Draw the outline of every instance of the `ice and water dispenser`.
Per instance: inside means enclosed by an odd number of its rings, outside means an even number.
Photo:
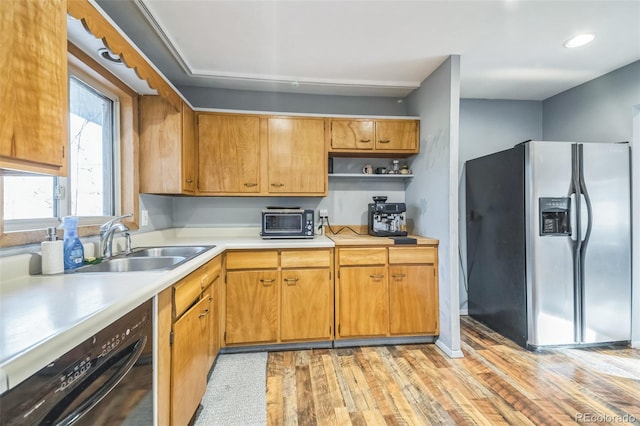
[[[541,236],[554,236],[571,235],[570,215],[571,199],[567,197],[554,198],[543,197],[539,198],[540,232]]]

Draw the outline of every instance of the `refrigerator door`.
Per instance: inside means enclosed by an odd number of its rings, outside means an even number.
[[[525,194],[526,240],[527,253],[526,258],[528,345],[533,347],[576,343],[577,332],[574,305],[576,289],[574,287],[573,239],[577,238],[574,210],[575,199],[571,198],[571,207],[569,229],[570,235],[558,235],[558,233],[546,233],[541,227],[541,200],[558,199],[569,197],[572,179],[572,156],[570,143],[533,141],[526,144],[525,159]]]
[[[631,247],[630,200],[630,169],[629,148],[627,144],[582,143],[583,159],[582,173],[592,211],[591,230],[588,240],[584,243],[582,284],[583,290],[583,327],[582,331],[583,343],[591,343],[628,341],[631,337]],[[586,202],[584,201],[582,219],[585,234],[588,224]]]

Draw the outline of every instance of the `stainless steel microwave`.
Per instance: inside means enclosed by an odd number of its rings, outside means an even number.
[[[263,239],[288,238],[314,238],[314,211],[295,208],[267,208],[262,210],[262,226],[261,235]]]

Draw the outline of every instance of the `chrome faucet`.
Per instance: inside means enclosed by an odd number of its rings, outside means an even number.
[[[127,250],[130,251],[130,237],[128,233],[129,229],[127,226],[120,222],[124,218],[132,217],[134,214],[128,214],[119,216],[112,219],[100,226],[100,254],[104,260],[112,257],[112,251],[113,237],[116,232],[122,232],[127,238]]]

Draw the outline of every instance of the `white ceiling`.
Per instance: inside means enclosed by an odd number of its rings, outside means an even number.
[[[461,55],[461,97],[469,98],[542,100],[625,65],[640,59],[640,0],[596,0],[412,1],[387,0],[381,1],[317,1],[133,0],[155,28],[182,69],[182,75],[172,78],[174,84],[253,90],[272,90],[305,93],[404,97],[413,90],[451,54]],[[574,35],[585,32],[596,33],[595,42],[579,48],[566,49],[561,44]]]

